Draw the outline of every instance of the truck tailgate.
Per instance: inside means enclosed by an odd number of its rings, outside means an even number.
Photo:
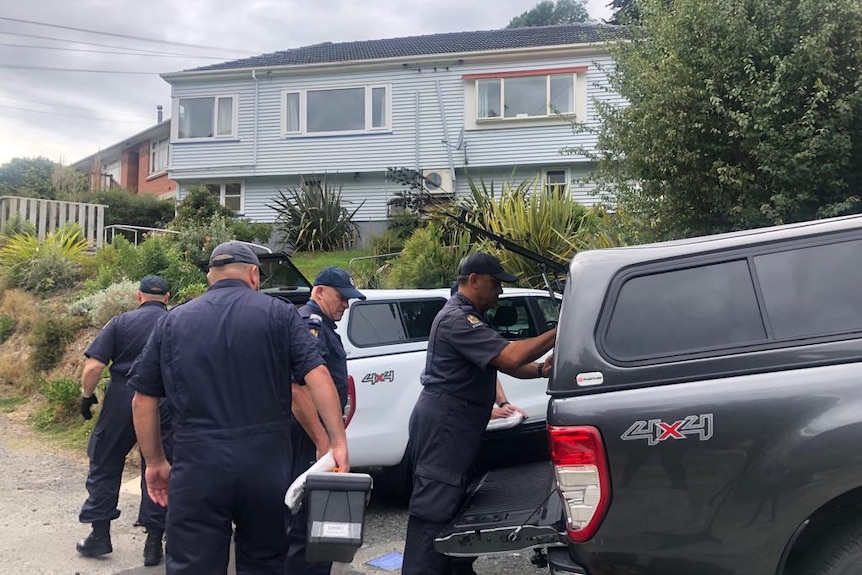
[[[484,475],[470,494],[460,512],[448,527],[436,540],[436,549],[441,553],[453,556],[472,556],[516,552],[533,548],[565,545],[566,539],[561,525],[562,513],[561,503],[555,488],[553,468],[548,461],[491,470]]]

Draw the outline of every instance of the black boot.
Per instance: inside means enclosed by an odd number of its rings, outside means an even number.
[[[145,566],[155,566],[160,564],[163,556],[162,538],[164,533],[162,530],[147,528],[147,536],[144,547],[143,556]]]
[[[88,557],[95,557],[104,555],[113,552],[110,535],[110,521],[97,521],[92,524],[92,531],[86,538],[79,541],[76,545],[77,551],[82,555]]]

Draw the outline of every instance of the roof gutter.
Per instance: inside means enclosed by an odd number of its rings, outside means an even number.
[[[354,60],[297,65],[259,66],[228,69],[172,72],[159,75],[170,84],[177,80],[203,80],[211,78],[245,78],[256,69],[259,73],[263,72],[268,75],[282,73],[325,73],[334,68],[341,70],[367,70],[392,67],[399,64],[405,68],[420,68],[428,64],[435,64],[439,66],[462,64],[467,60],[471,62],[491,61],[499,59],[509,59],[513,56],[520,56],[526,59],[539,55],[548,57],[557,55],[568,56],[575,54],[605,53],[610,42],[594,42],[583,44],[566,44],[562,45],[452,53],[443,53],[362,60]]]

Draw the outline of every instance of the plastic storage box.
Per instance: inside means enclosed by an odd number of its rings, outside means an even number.
[[[308,474],[306,479],[305,502],[308,512],[308,536],[306,550],[306,561],[332,561],[349,563],[363,543],[366,507],[369,500],[372,486],[372,479],[369,475],[360,473],[346,473],[323,472]]]

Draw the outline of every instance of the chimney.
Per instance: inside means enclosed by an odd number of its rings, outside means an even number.
[[[161,123],[163,120],[163,106],[161,105],[157,105],[156,110],[157,108],[157,123]]]

